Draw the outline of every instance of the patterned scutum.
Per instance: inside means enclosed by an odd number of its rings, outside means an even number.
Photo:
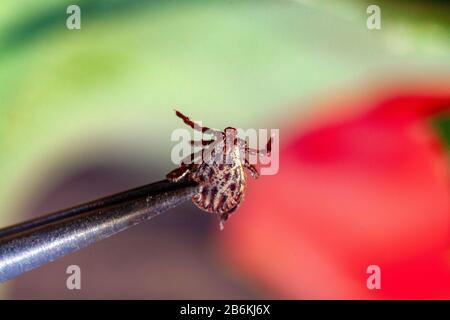
[[[200,184],[199,192],[193,198],[193,202],[200,208],[208,212],[215,213],[229,213],[235,210],[243,200],[246,183],[246,174],[242,165],[239,149],[236,145],[229,155],[228,161],[224,161],[218,162],[216,158],[213,163],[210,164],[206,161],[201,164],[198,169],[191,178],[196,181]]]

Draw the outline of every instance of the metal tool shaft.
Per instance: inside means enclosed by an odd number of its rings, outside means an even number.
[[[43,265],[95,242],[115,234],[174,207],[191,198],[197,190],[197,185],[191,182],[173,183],[166,181],[162,181],[128,191],[65,210],[40,218],[0,230],[0,282],[6,281],[35,268]]]

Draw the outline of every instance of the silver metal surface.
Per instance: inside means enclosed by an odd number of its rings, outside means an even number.
[[[6,281],[35,268],[43,265],[95,242],[108,237],[146,220],[150,219],[190,199],[197,192],[197,185],[191,182],[171,183],[166,180],[151,184],[64,210],[36,219],[6,228],[0,230],[0,282]]]

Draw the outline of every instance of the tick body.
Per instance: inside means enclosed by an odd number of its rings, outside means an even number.
[[[207,127],[200,126],[178,111],[176,111],[176,115],[192,128],[206,134],[210,134],[214,136],[210,140],[190,141],[193,146],[202,146],[202,149],[192,154],[181,162],[180,167],[167,174],[167,179],[175,182],[185,178],[190,179],[199,183],[199,192],[193,196],[192,201],[201,209],[210,213],[217,214],[220,219],[220,225],[221,229],[231,213],[237,209],[243,200],[246,187],[246,182],[247,178],[245,169],[249,170],[254,179],[259,178],[259,173],[254,165],[250,164],[248,159],[250,154],[264,155],[269,155],[271,150],[271,138],[267,143],[265,150],[252,149],[248,147],[246,141],[237,137],[237,129],[230,127],[225,128],[224,131],[213,130]]]

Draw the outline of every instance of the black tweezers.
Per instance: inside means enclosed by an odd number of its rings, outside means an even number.
[[[190,181],[175,183],[164,180],[150,184],[53,213],[45,216],[8,227],[0,230],[0,282],[6,281],[42,265],[124,230],[141,222],[152,218],[190,199],[197,192],[197,184]]]

